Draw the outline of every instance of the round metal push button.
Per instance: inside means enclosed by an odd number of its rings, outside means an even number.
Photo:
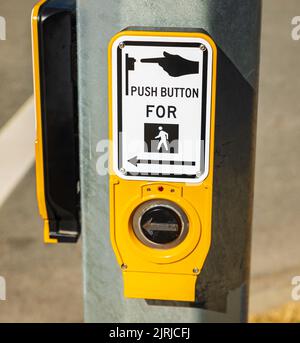
[[[151,200],[140,205],[136,210],[133,216],[133,229],[138,239],[144,244],[149,247],[160,249],[168,249],[179,245],[185,238],[188,232],[188,220],[186,215],[184,212],[177,204],[167,200]]]

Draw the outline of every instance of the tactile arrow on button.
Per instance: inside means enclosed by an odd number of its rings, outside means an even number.
[[[152,223],[152,218],[151,218],[143,225],[143,229],[147,231],[154,231],[173,232],[177,232],[179,228],[178,225],[179,224],[161,223]]]

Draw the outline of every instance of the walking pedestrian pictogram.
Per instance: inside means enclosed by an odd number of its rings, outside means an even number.
[[[161,148],[162,146],[162,144],[167,152],[168,150],[168,140],[169,136],[167,132],[164,131],[162,126],[159,126],[159,134],[154,138],[160,140],[157,148],[158,152]]]

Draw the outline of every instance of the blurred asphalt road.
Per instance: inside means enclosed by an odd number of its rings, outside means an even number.
[[[47,246],[43,244],[43,224],[38,214],[35,192],[35,175],[33,166],[0,210],[0,276],[6,277],[7,287],[7,301],[0,301],[0,322],[79,322],[83,320],[81,253],[81,244],[75,245],[55,245]],[[5,17],[7,25],[7,41],[0,41],[0,130],[5,124],[32,94],[32,72],[30,32],[30,21],[31,9],[37,1],[31,0],[0,0],[0,15]],[[34,149],[34,141],[31,148]],[[7,153],[11,153],[8,148]]]
[[[291,39],[291,18],[300,14],[300,0],[288,0],[283,4],[282,0],[264,0],[263,17],[261,75],[258,124],[255,197],[252,250],[252,263],[250,309],[254,313],[291,301],[291,277],[300,273],[299,225],[300,219],[300,184],[298,173],[300,166],[299,154],[300,108],[299,96],[300,82],[299,73],[300,41],[296,42]],[[44,322],[75,322],[83,320],[81,256],[81,245],[69,245],[45,246],[42,242],[42,223],[38,215],[35,194],[35,181],[34,170],[33,167],[0,209],[0,275],[7,279],[7,301],[0,303],[0,322],[27,322],[31,321]],[[0,41],[0,130],[32,93],[32,77],[30,37],[30,12],[35,0],[0,0],[0,15],[5,17],[7,22],[7,41]]]
[[[32,93],[32,71],[31,54],[30,31],[30,20],[31,10],[33,6],[37,1],[33,0],[0,0],[0,16],[5,18],[7,27],[6,34],[6,41],[0,41],[0,105],[0,128],[8,120],[29,97]]]
[[[259,312],[291,301],[291,280],[293,276],[300,275],[300,180],[299,176],[300,162],[300,103],[299,99],[300,81],[300,41],[293,41],[291,37],[292,26],[291,21],[293,17],[300,15],[300,0],[290,0],[283,2],[279,0],[263,0],[263,13],[261,65],[257,142],[256,177],[254,203],[253,237],[252,246],[252,275],[250,305],[251,312]]]
[[[81,322],[83,318],[81,260],[81,250],[80,245],[43,245],[42,223],[37,213],[35,193],[35,178],[34,171],[32,168],[0,211],[0,274],[6,278],[7,286],[7,300],[0,303],[0,322]]]

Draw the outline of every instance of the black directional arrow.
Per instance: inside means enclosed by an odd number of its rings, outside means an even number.
[[[136,156],[132,158],[127,161],[137,167],[138,164],[149,164],[168,165],[178,165],[191,166],[195,166],[196,164],[195,162],[187,161],[179,161],[161,160],[154,160],[138,159],[138,157]]]
[[[136,157],[138,156],[136,156],[132,158],[127,161],[135,166],[137,166],[138,163],[140,163],[140,160]]]

